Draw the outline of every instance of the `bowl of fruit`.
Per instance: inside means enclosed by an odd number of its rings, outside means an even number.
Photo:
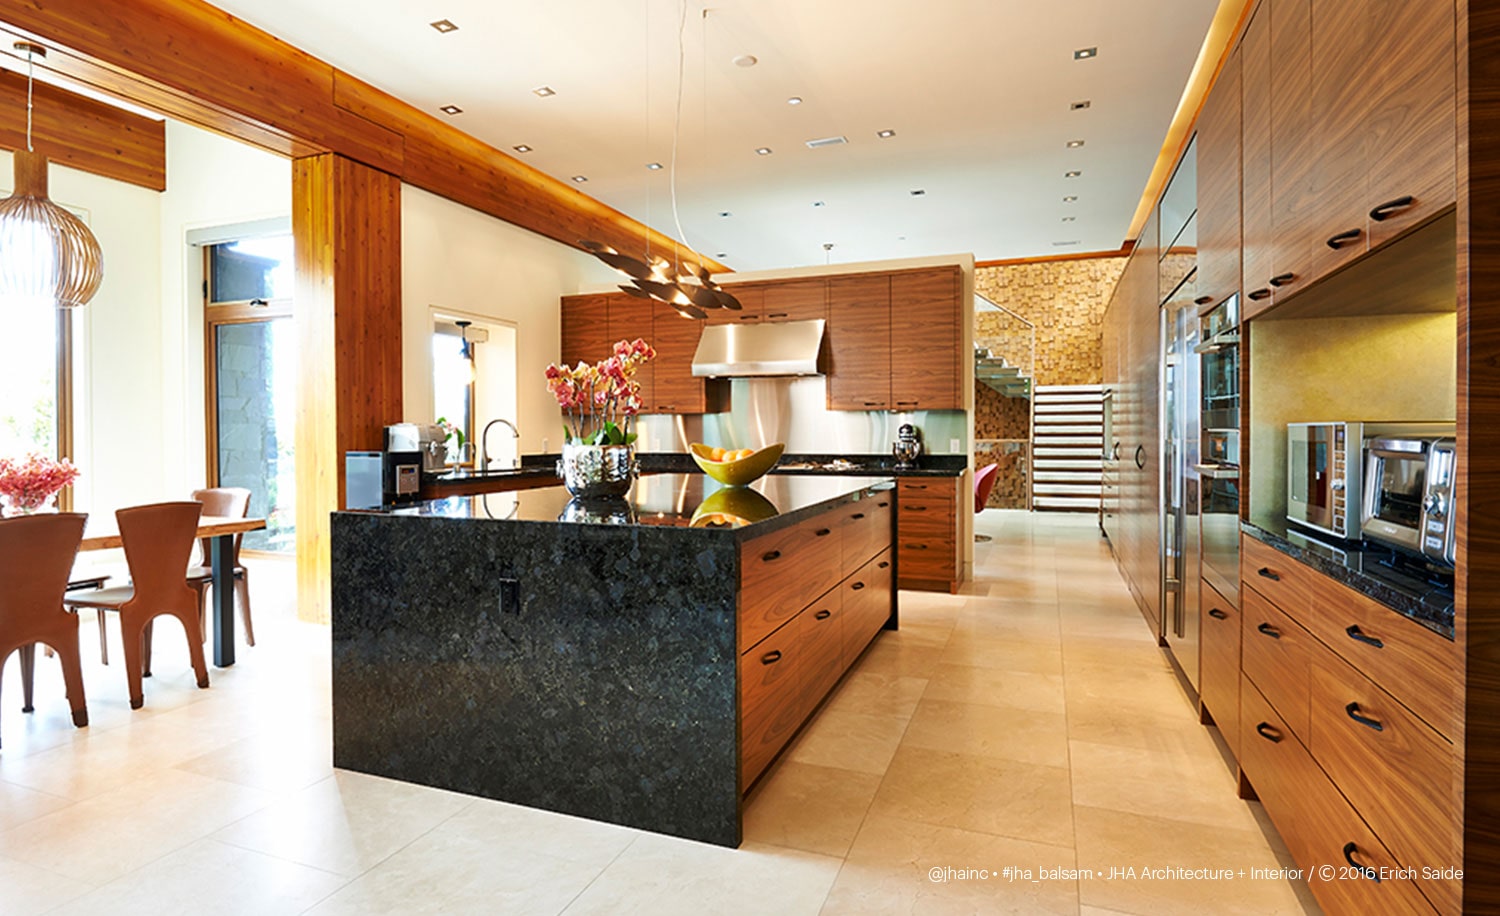
[[[709,495],[695,510],[690,523],[692,527],[741,527],[779,515],[776,505],[758,491],[741,487],[727,486]]]
[[[749,449],[729,450],[694,442],[689,447],[694,460],[707,475],[719,482],[729,486],[745,486],[762,476],[772,468],[782,455],[785,444],[778,443],[756,450]]]

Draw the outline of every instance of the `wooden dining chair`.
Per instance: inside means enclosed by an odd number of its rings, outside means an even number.
[[[67,596],[69,606],[118,611],[131,708],[138,709],[143,705],[142,677],[149,676],[152,622],[163,614],[177,618],[186,633],[192,667],[200,689],[209,685],[194,591],[186,583],[182,572],[188,565],[203,504],[192,501],[154,504],[118,510],[116,516],[132,584]]]
[[[239,519],[248,516],[251,491],[243,488],[223,487],[195,490],[192,495],[192,499],[203,504],[203,515]],[[247,644],[253,647],[255,643],[252,623],[247,569],[240,563],[239,554],[243,535],[235,534],[233,541],[233,574],[236,604],[238,604]],[[206,594],[212,584],[212,573],[210,565],[210,538],[200,538],[201,563],[190,567],[187,573],[188,584],[197,592],[201,631],[205,640],[207,636]]]
[[[76,727],[85,727],[88,723],[80,657],[77,617],[66,612],[63,601],[70,571],[77,555],[87,515],[62,512],[0,520],[0,673],[11,652],[20,651],[24,713],[33,711],[33,683],[36,643],[50,647],[61,660],[67,697]]]

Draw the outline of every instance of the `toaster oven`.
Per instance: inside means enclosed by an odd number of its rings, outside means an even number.
[[[1457,471],[1457,453],[1454,440],[1447,436],[1402,436],[1372,437],[1365,452],[1365,486],[1361,514],[1363,539],[1417,554],[1433,564],[1450,567],[1454,566],[1457,521],[1454,497]]]

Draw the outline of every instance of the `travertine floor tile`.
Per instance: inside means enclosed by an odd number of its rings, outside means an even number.
[[[32,916],[51,911],[59,906],[88,893],[95,886],[86,881],[0,855],[0,911],[9,916]]]
[[[1066,768],[1068,764],[1068,747],[1066,717],[1060,713],[1035,711],[1004,706],[956,703],[923,698],[903,737],[903,746],[929,749]]]
[[[850,673],[839,686],[824,708],[823,713],[879,715],[910,718],[929,683],[926,679],[870,672],[860,668]]]
[[[855,714],[827,710],[810,723],[787,751],[782,759],[878,775],[885,772],[907,727],[908,717],[899,716]]]
[[[881,775],[811,765],[789,760],[780,763],[748,799],[744,814],[744,838],[746,842],[778,846],[841,857],[847,853],[866,815],[881,781]]]
[[[929,700],[999,706],[1062,714],[1066,709],[1063,677],[1059,675],[945,664],[939,666],[922,697]]]

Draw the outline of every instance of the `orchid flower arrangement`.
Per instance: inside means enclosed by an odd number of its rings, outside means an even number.
[[[640,386],[633,378],[640,367],[655,356],[654,348],[642,339],[614,343],[612,356],[593,365],[581,361],[573,368],[551,364],[546,371],[548,388],[564,412],[564,442],[591,445],[629,445],[635,441],[637,435],[630,431],[631,420],[641,411]]]
[[[23,514],[30,514],[42,508],[58,491],[74,482],[81,472],[66,459],[54,460],[38,453],[32,453],[20,459],[0,457],[0,496],[5,497],[11,508]]]

